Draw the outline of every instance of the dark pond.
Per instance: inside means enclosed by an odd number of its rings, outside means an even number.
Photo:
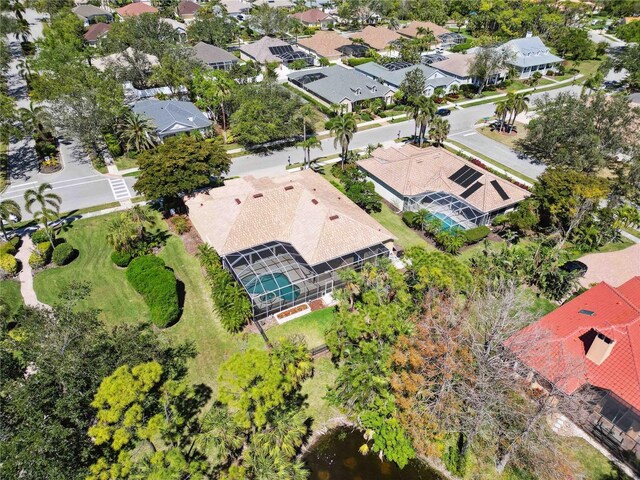
[[[306,463],[311,472],[310,480],[374,480],[378,479],[389,480],[441,480],[441,476],[424,464],[416,460],[411,461],[404,469],[400,469],[393,463],[380,461],[379,457],[375,454],[362,455],[358,450],[363,443],[363,438],[361,433],[350,428],[340,427],[329,432],[317,441],[305,456]]]

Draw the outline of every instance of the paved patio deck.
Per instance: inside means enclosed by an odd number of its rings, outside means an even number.
[[[604,281],[616,288],[625,282],[635,276],[640,276],[640,244],[636,244],[625,249],[614,252],[604,253],[595,253],[586,255],[578,259],[587,265],[588,270],[584,276],[580,280],[580,284],[587,289],[590,285]]]

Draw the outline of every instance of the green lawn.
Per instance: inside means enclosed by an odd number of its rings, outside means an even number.
[[[431,245],[421,236],[417,232],[406,225],[402,220],[401,216],[393,212],[387,205],[383,203],[382,208],[380,212],[372,213],[371,216],[375,219],[395,236],[397,237],[395,243],[404,249],[414,246],[422,246],[429,250],[433,250],[436,248]]]
[[[0,298],[6,302],[8,306],[10,314],[14,314],[20,307],[24,305],[23,299],[21,295],[20,288],[20,283],[16,280],[2,280],[0,283]]]
[[[273,341],[281,339],[291,335],[300,335],[304,338],[308,347],[313,348],[321,346],[325,344],[325,332],[334,316],[334,308],[330,307],[316,311],[282,324],[269,328],[266,332],[269,339]]]
[[[302,388],[302,394],[307,396],[307,414],[313,419],[312,428],[314,430],[330,419],[337,416],[341,413],[337,408],[332,406],[323,398],[327,392],[327,387],[334,385],[338,372],[328,356],[314,360],[314,376],[305,382]]]
[[[119,170],[124,170],[138,167],[138,164],[136,159],[135,158],[131,158],[126,155],[116,158],[114,161],[116,165]]]
[[[577,469],[574,473],[576,478],[581,478],[587,480],[631,480],[611,462],[583,439],[574,437],[559,437],[560,449],[577,462]]]

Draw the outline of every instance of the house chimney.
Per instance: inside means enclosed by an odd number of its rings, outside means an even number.
[[[598,332],[587,352],[586,355],[587,358],[597,365],[601,365],[609,356],[615,344],[615,341]]]

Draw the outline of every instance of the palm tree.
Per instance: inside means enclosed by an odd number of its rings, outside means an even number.
[[[31,66],[27,58],[23,58],[17,63],[18,68],[18,72],[21,77],[28,83],[30,83],[32,79],[32,73]]]
[[[510,132],[515,123],[515,120],[518,114],[528,111],[528,106],[529,98],[524,95],[526,94],[516,94],[510,99],[511,105],[511,117],[509,123],[509,130]]]
[[[459,94],[460,89],[459,85],[455,84],[454,84],[449,87],[449,94],[453,96]]]
[[[141,205],[136,205],[126,212],[132,222],[136,225],[138,239],[142,239],[144,237],[147,225],[153,222],[154,216],[147,208]]]
[[[357,124],[353,113],[346,113],[335,117],[331,120],[330,133],[331,135],[335,136],[334,143],[334,147],[337,148],[340,144],[341,152],[341,166],[344,171],[345,162],[346,162],[349,144],[353,138],[354,135],[357,130]]]
[[[8,199],[0,202],[0,228],[4,237],[5,241],[9,239],[5,230],[5,223],[12,224],[14,220],[19,221],[21,220],[21,210],[19,204],[13,200]]]
[[[49,226],[50,222],[58,217],[62,200],[60,196],[54,193],[47,193],[47,191],[53,189],[52,185],[48,183],[43,183],[36,189],[30,189],[26,191],[24,195],[25,203],[25,210],[33,215],[36,222],[41,223],[50,241],[53,245],[53,233]],[[33,211],[33,207],[36,203],[40,205],[40,210]]]
[[[311,164],[311,157],[310,152],[312,148],[317,148],[322,150],[322,145],[318,138],[313,136],[296,143],[296,147],[302,148],[304,152],[303,169],[308,168]]]
[[[390,17],[388,20],[388,28],[393,31],[395,31],[399,30],[400,26],[400,24],[399,20],[395,17]]]
[[[155,134],[155,130],[149,120],[136,113],[131,111],[127,111],[122,118],[118,126],[119,132],[118,136],[121,142],[125,145],[125,149],[129,151],[133,150],[140,151],[154,148],[159,142]]]
[[[440,100],[445,97],[446,91],[445,87],[441,86],[439,86],[434,89],[433,96]]]
[[[229,461],[233,452],[238,450],[244,445],[244,439],[242,431],[229,413],[227,409],[214,405],[205,415],[200,425],[200,430],[196,435],[194,441],[189,450],[189,456],[197,443],[200,447],[200,451],[205,452],[210,455],[216,460],[218,464],[223,465]]]
[[[19,1],[15,1],[11,7],[11,10],[14,14],[17,20],[21,21],[24,20],[24,15],[26,11],[26,10],[23,4]]]
[[[122,212],[121,214],[114,217],[107,223],[107,229],[106,240],[116,252],[130,252],[138,238],[138,228],[130,216]]]
[[[30,101],[28,108],[20,108],[18,112],[22,122],[25,128],[29,129],[32,136],[42,138],[46,138],[47,134],[51,128],[51,118],[49,114],[43,106],[35,105],[33,101]]]
[[[428,125],[433,121],[436,116],[437,107],[434,101],[431,97],[427,97],[423,95],[419,97],[416,101],[419,109],[419,113],[416,121],[419,127],[418,140],[419,138],[419,146],[422,147],[425,138]]]
[[[507,100],[503,100],[496,103],[495,112],[494,110],[495,115],[498,120],[499,124],[499,129],[500,133],[504,128],[505,130],[505,125],[506,117],[510,110],[509,104],[508,104]]]
[[[446,139],[448,135],[450,130],[450,126],[449,122],[441,117],[436,117],[432,122],[429,131],[429,137],[437,146],[441,146]]]
[[[296,113],[296,118],[302,122],[303,132],[303,140],[307,139],[307,126],[318,120],[318,113],[310,103],[306,103],[301,105]]]
[[[234,80],[226,72],[216,71],[215,75],[216,77],[216,95],[220,108],[220,116],[224,142],[226,145],[227,141],[227,113],[226,102],[233,91],[236,84]]]
[[[417,139],[419,124],[419,118],[421,110],[416,98],[411,98],[408,103],[407,112],[407,116],[413,120],[414,120],[414,140]]]
[[[30,28],[28,21],[24,19],[18,19],[14,28],[14,35],[16,39],[20,39],[22,43],[27,43],[30,35],[31,35]]]
[[[308,434],[308,428],[305,424],[305,416],[299,412],[294,411],[278,414],[266,429],[255,436],[254,442],[274,454],[282,454],[289,458],[294,457],[303,443],[304,439]]]

